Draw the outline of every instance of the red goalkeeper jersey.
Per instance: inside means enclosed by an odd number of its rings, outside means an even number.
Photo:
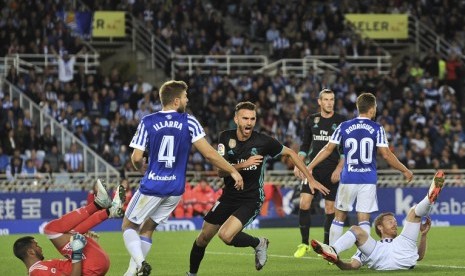
[[[29,269],[29,276],[49,276],[51,275],[56,276],[63,276],[70,275],[72,270],[72,264],[70,260],[62,259],[53,259],[51,260],[39,261],[32,265]]]

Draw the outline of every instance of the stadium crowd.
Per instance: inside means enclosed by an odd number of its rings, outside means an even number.
[[[440,31],[454,43],[446,60],[433,52],[417,57],[406,57],[387,75],[381,75],[375,70],[362,70],[348,63],[340,64],[341,73],[337,75],[328,72],[320,76],[311,71],[306,77],[285,76],[279,72],[272,76],[261,74],[230,75],[220,76],[214,68],[207,76],[197,72],[190,76],[182,72],[176,77],[189,85],[190,111],[202,121],[209,141],[215,144],[220,131],[232,127],[233,106],[239,101],[250,100],[259,106],[257,130],[273,135],[286,145],[294,148],[302,135],[302,125],[307,115],[317,111],[317,94],[324,86],[336,92],[336,110],[349,118],[354,117],[356,96],[363,91],[373,92],[378,98],[378,120],[387,130],[392,149],[401,161],[412,169],[435,168],[465,168],[465,134],[461,120],[463,101],[463,65],[460,57],[462,28],[456,23],[462,20],[459,16],[438,19],[433,14],[445,10],[434,1],[431,6],[425,6],[422,0],[410,5],[400,1],[384,1],[386,5],[376,4],[372,1],[352,3],[343,0],[337,5],[319,1],[303,9],[303,1],[295,1],[284,9],[281,1],[225,1],[214,6],[219,10],[236,16],[249,24],[258,17],[267,23],[253,32],[243,35],[244,39],[266,40],[268,30],[274,28],[290,35],[289,25],[295,25],[301,36],[305,27],[310,38],[323,28],[325,38],[333,37],[333,43],[340,45],[346,32],[341,25],[343,12],[410,12]],[[144,115],[160,110],[157,84],[150,84],[140,77],[135,80],[121,76],[117,69],[92,75],[79,68],[71,80],[61,82],[53,68],[47,68],[40,74],[32,70],[27,74],[19,74],[12,68],[6,78],[82,140],[86,144],[100,153],[111,164],[122,171],[133,171],[127,147],[139,120]],[[36,172],[82,171],[82,166],[71,162],[73,153],[79,155],[70,148],[68,152],[59,152],[56,139],[47,130],[39,136],[36,123],[27,110],[21,108],[17,99],[13,99],[0,88],[0,132],[5,133],[0,142],[0,173],[15,174],[32,174]],[[173,49],[186,47],[187,54],[209,53],[219,38],[221,47],[233,41],[234,35],[227,35],[219,13],[211,6],[203,7],[199,1],[135,1],[122,6],[112,1],[96,1],[93,5],[98,9],[120,8],[129,10],[142,19],[157,33],[163,36],[170,24],[175,27],[169,39],[164,39]],[[84,48],[79,38],[73,37],[65,26],[53,14],[62,8],[54,1],[8,1],[1,4],[0,36],[3,42],[0,46],[0,56],[18,53],[55,53],[58,60],[69,54],[76,54]],[[188,170],[204,171],[212,169],[200,154],[193,152]],[[323,53],[318,47],[330,47],[331,43],[319,40],[312,44],[309,54]],[[286,160],[275,160],[269,168],[290,169]],[[210,43],[204,47],[194,47],[202,38],[202,34],[217,36],[204,39]],[[177,29],[188,25],[194,27],[180,34]],[[464,5],[458,3],[449,3],[461,11]],[[302,14],[296,18],[288,15],[302,10]],[[386,165],[379,162],[380,169]],[[195,37],[194,41],[189,41],[189,37]],[[219,52],[225,54],[235,51]]]

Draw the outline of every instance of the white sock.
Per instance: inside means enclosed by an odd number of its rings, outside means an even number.
[[[350,231],[348,231],[342,235],[334,244],[333,247],[338,254],[341,252],[342,252],[349,249],[354,245],[356,241],[356,237],[355,234]]]
[[[150,250],[152,245],[152,239],[149,239],[144,237],[140,237],[141,239],[141,247],[144,258],[144,260],[147,255]],[[125,274],[123,275],[135,275],[137,270],[137,265],[133,258],[131,257],[130,259],[129,266]]]
[[[416,216],[421,217],[428,215],[431,209],[431,205],[432,206],[428,198],[428,196],[425,197],[425,198],[418,203],[415,207],[415,212]]]
[[[145,259],[142,250],[141,240],[137,232],[133,229],[126,229],[123,233],[123,237],[126,248],[134,261],[136,262],[138,268],[139,267],[140,267],[142,263]]]
[[[360,222],[359,223],[359,227],[361,227],[364,231],[368,233],[369,236],[371,233],[371,229],[370,222],[368,221],[362,221]]]
[[[152,239],[147,238],[143,237],[141,237],[142,253],[143,251],[144,259],[147,256],[152,246]]]
[[[339,237],[343,234],[343,230],[344,222],[333,220],[333,221],[330,228],[329,239],[329,245],[334,245],[334,244]]]

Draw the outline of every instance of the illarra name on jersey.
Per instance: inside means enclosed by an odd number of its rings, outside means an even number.
[[[162,128],[170,127],[171,128],[176,128],[180,130],[182,129],[182,126],[183,124],[177,121],[162,121],[153,125],[154,129],[158,131]]]

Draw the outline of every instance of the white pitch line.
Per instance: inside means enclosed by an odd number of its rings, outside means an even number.
[[[424,264],[417,264],[417,266],[428,267],[444,268],[459,269],[465,269],[465,266],[444,265]],[[205,253],[211,254],[230,255],[236,255],[251,256],[255,254],[245,253],[241,253],[221,252],[216,252],[206,251]],[[281,258],[285,258],[296,259],[296,258],[292,256],[282,255],[268,254],[269,257]],[[322,260],[322,258],[318,257],[303,257],[300,259],[303,259]]]

